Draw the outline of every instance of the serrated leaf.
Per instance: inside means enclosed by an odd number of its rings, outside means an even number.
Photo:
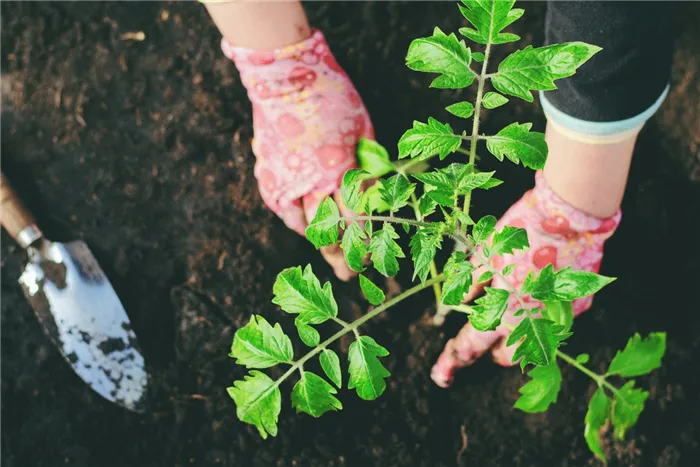
[[[399,158],[403,158],[407,157],[423,159],[430,157],[437,154],[441,160],[458,149],[461,144],[461,137],[454,134],[450,125],[441,123],[431,117],[427,124],[416,121],[413,122],[413,128],[406,131],[400,139],[398,144],[399,154]]]
[[[617,374],[624,377],[632,377],[642,375],[648,373],[661,366],[661,360],[665,352],[666,344],[666,333],[658,332],[650,333],[644,340],[637,332],[628,342],[626,346],[622,351],[618,351],[612,361],[609,369],[606,375],[612,375]]]
[[[382,213],[388,211],[390,207],[383,201],[382,196],[380,191],[380,187],[382,187],[382,180],[377,180],[372,186],[365,190],[365,195],[368,201],[367,204],[370,212]]]
[[[484,283],[490,281],[493,277],[493,273],[490,271],[486,271],[477,279],[477,283]]]
[[[413,236],[409,244],[414,266],[413,281],[417,276],[424,283],[430,270],[430,266],[436,254],[436,250],[441,248],[442,240],[442,236],[436,227],[424,228],[417,231]]]
[[[527,122],[522,124],[515,122],[500,130],[496,135],[487,137],[486,144],[488,150],[492,154],[501,162],[504,155],[510,160],[516,164],[521,161],[523,166],[538,170],[543,168],[547,158],[548,152],[548,147],[543,133],[535,132],[530,131],[532,124]]]
[[[344,253],[345,260],[350,269],[356,272],[361,272],[365,270],[363,261],[368,252],[368,249],[365,241],[368,237],[361,226],[358,222],[352,222],[346,227],[341,244],[341,248]]]
[[[540,301],[569,301],[595,294],[603,287],[616,279],[585,271],[577,271],[567,267],[554,273],[551,263],[541,270],[537,278],[533,279],[532,272],[527,276],[521,288],[521,292],[529,295],[534,299]]]
[[[358,213],[364,211],[365,197],[362,188],[363,182],[369,177],[369,173],[361,169],[350,169],[344,174],[340,189],[342,201],[350,211]]]
[[[482,189],[487,190],[496,187],[504,183],[503,182],[503,181],[499,179],[491,177],[486,183],[479,187]]]
[[[563,330],[562,326],[556,324],[549,320],[542,318],[535,318],[525,317],[516,327],[509,336],[505,345],[510,346],[516,344],[522,339],[514,354],[512,362],[516,362],[521,358],[520,365],[523,369],[529,364],[540,366],[548,365],[554,361],[555,357],[555,353],[561,342],[572,334]]]
[[[485,287],[485,295],[479,298],[475,302],[477,305],[472,306],[472,313],[470,316],[470,321],[473,327],[479,331],[495,330],[500,324],[503,315],[506,311],[510,294],[507,290]]]
[[[467,192],[477,188],[483,187],[484,185],[488,183],[491,178],[495,173],[495,170],[490,172],[481,172],[471,173],[465,176],[461,181],[458,190],[459,194],[466,194]]]
[[[541,316],[552,321],[556,324],[563,326],[564,331],[569,331],[572,327],[574,318],[573,309],[571,302],[559,301],[545,301]]]
[[[331,197],[326,197],[319,205],[318,209],[314,218],[306,229],[306,236],[308,240],[312,242],[317,249],[326,246],[336,244],[339,237],[339,231],[340,215],[337,205]]]
[[[314,417],[319,417],[329,411],[342,410],[342,405],[338,399],[332,395],[338,391],[322,378],[315,374],[308,371],[303,371],[301,378],[295,385],[291,393],[292,406],[296,409],[297,413],[302,412],[306,413]]]
[[[373,177],[380,177],[393,171],[393,167],[387,150],[382,145],[375,141],[364,137],[362,137],[358,143],[357,148],[357,155],[360,168],[369,173]]]
[[[349,364],[349,376],[348,389],[356,389],[359,398],[366,400],[373,400],[380,396],[384,391],[386,387],[385,378],[390,376],[390,372],[383,366],[377,357],[383,357],[389,355],[388,350],[378,344],[375,340],[368,336],[361,336],[350,345],[348,354]]]
[[[610,400],[602,388],[598,388],[591,399],[585,418],[585,423],[584,436],[587,444],[592,453],[604,462],[607,461],[600,442],[600,431],[604,426],[610,414]]]
[[[462,28],[458,31],[466,37],[478,43],[483,44],[491,43],[496,44],[501,44],[516,41],[520,39],[517,35],[510,33],[501,33],[503,29],[521,17],[523,13],[523,9],[512,9],[516,0],[463,0],[464,6],[459,6],[460,10],[465,18],[468,20],[475,29],[469,28]]]
[[[326,282],[322,288],[318,279],[313,273],[312,269],[309,264],[303,272],[299,266],[286,269],[279,273],[273,287],[273,303],[279,305],[283,311],[292,314],[299,314],[299,323],[308,324],[320,324],[337,315],[338,311],[337,303],[334,299],[330,282]]]
[[[495,217],[490,215],[488,215],[481,218],[472,229],[472,237],[476,245],[479,245],[485,242],[494,232],[497,221]]]
[[[487,109],[493,109],[501,106],[507,103],[509,99],[502,95],[494,92],[488,92],[483,96],[482,101],[483,106]]]
[[[546,366],[538,366],[529,371],[527,375],[533,378],[519,389],[521,395],[513,407],[529,413],[537,413],[546,411],[551,404],[556,402],[558,394],[561,388],[562,376],[556,361]]]
[[[422,217],[424,218],[434,213],[437,205],[437,202],[430,197],[425,194],[419,198],[419,211]]]
[[[499,64],[498,72],[491,76],[492,85],[502,93],[521,98],[529,102],[533,102],[532,90],[539,90],[544,91],[556,89],[555,80],[573,75],[579,67],[602,48],[581,42],[570,42],[535,48],[529,46],[524,49],[516,51],[507,57]]]
[[[291,363],[294,359],[293,350],[291,341],[277,322],[273,328],[262,316],[253,315],[247,325],[237,331],[234,336],[229,356],[236,359],[236,363],[251,368],[263,369],[271,367],[280,363]]]
[[[399,269],[397,258],[404,258],[405,256],[399,245],[395,241],[399,236],[391,224],[385,223],[382,229],[374,233],[370,242],[369,250],[371,253],[371,259],[375,268],[381,273],[388,277],[396,275]]]
[[[339,388],[342,386],[342,374],[338,355],[332,350],[328,349],[324,349],[319,356],[319,361],[324,372],[333,383]]]
[[[501,272],[501,273],[503,276],[507,276],[512,273],[515,268],[515,263],[512,263],[505,266]]]
[[[367,300],[373,305],[379,305],[384,302],[385,298],[384,292],[370,280],[363,275],[359,275],[359,280],[362,292]]]
[[[464,88],[472,84],[475,78],[474,74],[469,68],[471,61],[471,52],[464,42],[457,39],[455,34],[446,35],[436,26],[432,36],[413,40],[409,47],[406,59],[406,65],[410,70],[442,74],[429,85],[434,88],[445,89],[457,89]]]
[[[491,245],[491,255],[497,255],[512,254],[514,250],[523,250],[529,247],[526,229],[509,226],[504,226],[501,231],[495,233]]]
[[[464,294],[468,292],[472,282],[472,274],[474,267],[470,262],[466,261],[465,255],[461,252],[454,252],[446,264],[444,270],[447,277],[442,286],[442,303],[446,305],[458,305],[462,303]]]
[[[268,435],[276,436],[278,430],[277,422],[281,407],[281,393],[275,382],[262,372],[253,369],[243,380],[235,381],[232,387],[227,388],[228,395],[235,401],[237,409],[237,417],[242,421],[256,426],[262,438],[266,439]]]
[[[453,214],[454,218],[458,220],[462,225],[474,225],[475,223],[467,213],[458,208],[454,208]]]
[[[401,174],[397,174],[387,179],[383,180],[382,184],[379,188],[383,201],[389,206],[389,210],[393,212],[399,209],[407,204],[410,197],[413,193],[415,189],[415,184],[409,182],[407,178]]]
[[[622,440],[627,429],[631,428],[637,421],[644,408],[644,404],[650,393],[634,387],[634,381],[628,381],[625,385],[618,389],[614,396],[612,405],[611,418],[616,439]]]
[[[467,119],[471,117],[474,111],[474,107],[472,103],[468,102],[459,102],[446,107],[446,110],[455,116]]]
[[[298,333],[300,338],[304,344],[310,347],[316,347],[320,342],[320,334],[316,329],[302,321],[298,323],[295,322]]]

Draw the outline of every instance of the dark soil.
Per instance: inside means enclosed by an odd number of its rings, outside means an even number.
[[[53,239],[84,238],[95,252],[127,308],[149,364],[150,411],[143,415],[131,414],[98,397],[80,381],[46,339],[16,283],[26,255],[3,233],[2,263],[2,466],[259,466],[361,466],[577,466],[595,464],[583,438],[583,417],[595,384],[574,369],[564,368],[564,387],[557,404],[545,415],[527,415],[511,407],[525,378],[517,369],[505,370],[486,360],[461,374],[453,389],[444,391],[431,384],[428,372],[444,343],[465,322],[462,316],[452,316],[441,330],[422,323],[431,310],[431,293],[424,293],[367,327],[367,331],[393,352],[386,362],[393,375],[386,393],[376,402],[364,402],[345,389],[339,394],[346,408],[317,420],[293,413],[288,401],[290,385],[283,385],[284,403],[278,438],[261,441],[255,429],[238,421],[224,388],[245,373],[226,356],[233,334],[255,312],[277,321],[282,315],[270,302],[274,275],[284,267],[311,262],[323,281],[333,277],[309,243],[292,233],[263,206],[252,174],[251,111],[235,69],[218,50],[219,35],[201,5],[185,3],[2,3],[2,167]],[[652,391],[644,415],[623,444],[606,435],[606,449],[614,466],[696,466],[700,457],[700,381],[696,359],[700,348],[700,111],[700,3],[684,3],[678,17],[679,36],[670,98],[641,135],[625,202],[623,225],[608,244],[604,272],[621,278],[598,296],[594,308],[578,321],[569,350],[590,353],[592,365],[601,369],[634,331],[668,330],[669,342],[664,368],[638,382]],[[337,57],[356,83],[372,114],[379,140],[391,148],[413,119],[445,118],[444,106],[457,100],[459,92],[428,90],[431,77],[407,71],[402,61],[410,39],[429,34],[435,24],[450,32],[462,23],[453,3],[331,3],[308,4],[312,23],[324,30]],[[525,170],[504,164],[498,169],[507,183],[486,200],[476,198],[477,214],[503,212],[533,181]],[[537,105],[518,105],[486,116],[485,131],[494,131],[513,119],[545,125]],[[534,3],[516,29],[527,43],[541,44],[544,3]],[[347,314],[367,311],[356,284],[333,283],[339,302]],[[123,33],[144,31],[144,41],[124,40]],[[408,288],[411,278],[402,274],[392,288]]]

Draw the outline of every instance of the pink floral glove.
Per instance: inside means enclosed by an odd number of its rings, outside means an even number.
[[[338,189],[345,171],[356,166],[356,144],[361,137],[374,138],[373,128],[367,111],[353,84],[334,58],[322,33],[316,29],[310,38],[296,44],[272,51],[256,51],[233,46],[223,39],[222,48],[225,55],[235,63],[253,106],[253,120],[254,130],[253,151],[257,158],[255,173],[262,197],[267,206],[281,218],[288,227],[303,235],[308,222],[313,218],[321,200]]]
[[[550,263],[557,270],[570,266],[574,269],[598,273],[603,255],[603,243],[613,234],[621,219],[621,211],[611,217],[603,219],[597,218],[580,211],[566,203],[548,187],[542,172],[536,172],[536,187],[529,191],[507,211],[497,224],[497,230],[506,225],[527,229],[530,246],[527,250],[491,258],[491,265],[499,271],[511,263],[516,264],[513,271],[507,278],[518,290],[530,271],[538,271]],[[455,369],[470,365],[491,347],[494,360],[504,366],[513,366],[512,357],[518,345],[508,347],[504,344],[510,331],[501,325],[494,331],[479,332],[467,323],[457,336],[449,341],[432,370],[431,378],[441,387],[451,386]],[[516,296],[511,296],[508,309],[501,320],[513,327],[523,318],[512,316],[519,306]],[[593,296],[573,301],[573,310],[575,316],[590,308]],[[483,289],[484,284],[480,284],[465,298],[470,300]],[[495,277],[490,287],[505,288],[502,280]],[[524,296],[525,302],[535,307],[541,304]],[[485,271],[477,270],[474,274],[475,278]]]

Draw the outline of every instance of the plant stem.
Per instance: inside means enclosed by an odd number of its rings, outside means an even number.
[[[330,344],[349,332],[356,332],[356,328],[375,317],[394,305],[415,294],[435,284],[445,280],[445,275],[440,275],[436,277],[405,291],[392,299],[379,306],[362,317],[346,325],[340,330],[314,348],[301,358],[294,363],[281,377],[276,380],[273,388],[277,387],[298,369],[302,367],[304,363],[312,358],[323,350]]]
[[[473,121],[472,132],[470,138],[470,143],[469,164],[474,166],[476,158],[476,154],[477,142],[479,134],[480,115],[485,81],[489,58],[491,45],[491,41],[489,40],[486,45],[484,53],[484,59],[482,65],[481,73],[478,80],[478,84]],[[466,215],[469,215],[471,200],[471,191],[468,191],[464,199],[463,210]],[[462,225],[462,233],[466,234],[467,225]]]
[[[428,227],[432,225],[431,223],[423,222],[410,219],[386,216],[341,216],[340,219],[341,220],[353,222],[354,221],[360,221],[364,220],[369,221],[377,221],[395,223],[403,224],[403,223],[411,225],[424,227]]]
[[[556,351],[556,356],[560,358],[575,367],[588,376],[594,380],[599,386],[603,386],[609,389],[613,394],[617,393],[618,389],[607,381],[605,375],[601,375],[590,370],[574,358],[567,354],[559,350]]]

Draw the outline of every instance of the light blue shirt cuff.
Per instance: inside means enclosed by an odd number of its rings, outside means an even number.
[[[642,126],[658,109],[662,104],[668,94],[670,86],[667,86],[658,99],[648,108],[636,116],[623,120],[607,122],[597,122],[582,120],[567,114],[558,109],[550,102],[545,98],[545,92],[539,91],[540,102],[547,118],[569,130],[588,135],[605,136],[625,132]]]

